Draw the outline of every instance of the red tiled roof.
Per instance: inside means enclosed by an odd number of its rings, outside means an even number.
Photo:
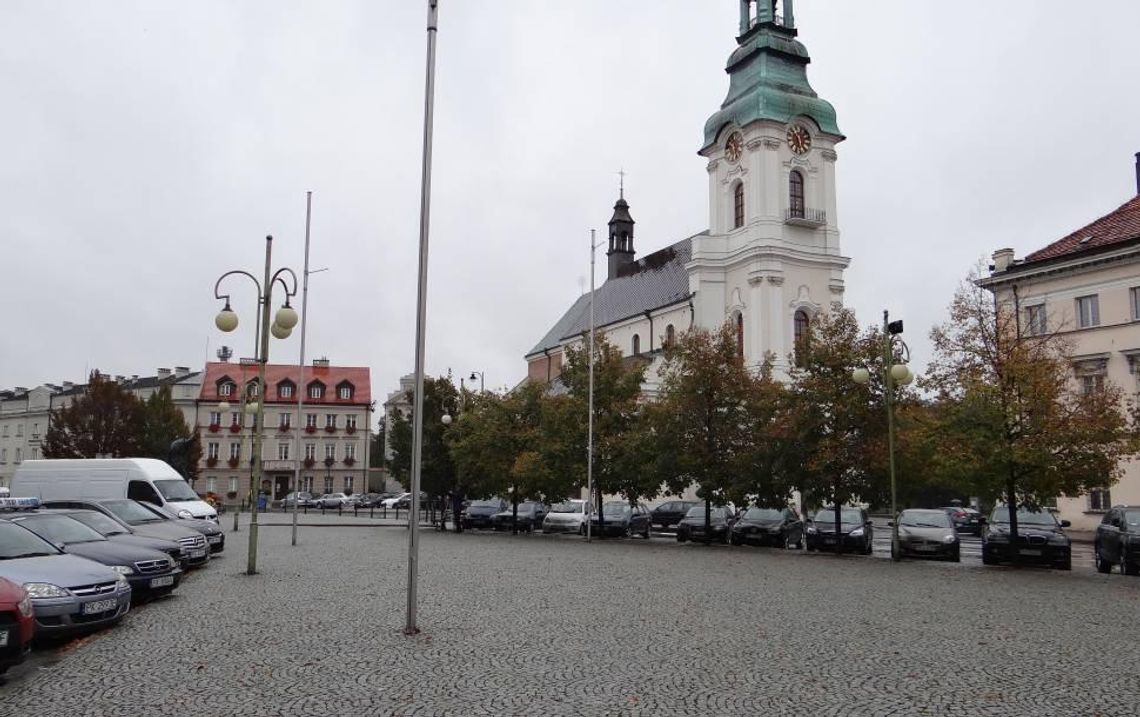
[[[338,405],[360,405],[370,403],[370,369],[366,367],[314,366],[304,366],[304,386],[301,381],[301,373],[298,365],[278,365],[266,364],[266,383],[268,387],[268,403],[296,403],[296,392],[291,399],[277,399],[276,385],[287,378],[300,390],[316,379],[326,386],[325,397],[319,401],[310,399],[306,393],[305,404]],[[239,385],[256,378],[258,367],[254,364],[211,362],[206,365],[199,400],[211,402],[221,401],[218,392],[219,380],[227,376]],[[353,385],[353,399],[338,399],[336,387],[346,380]]]
[[[1114,211],[1042,249],[1028,254],[1025,258],[1025,263],[1047,260],[1106,247],[1134,239],[1140,238],[1140,196],[1137,196]]]

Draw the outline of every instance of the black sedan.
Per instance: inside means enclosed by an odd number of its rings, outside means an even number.
[[[174,518],[159,508],[145,501],[140,501],[139,504],[146,508],[163,520],[170,521],[177,525],[189,528],[202,534],[205,538],[212,555],[223,552],[225,545],[225,538],[224,531],[212,521],[190,518]]]
[[[132,599],[155,596],[169,593],[176,587],[181,578],[182,572],[175,560],[165,553],[147,548],[128,545],[111,541],[85,525],[65,515],[47,513],[16,516],[12,520],[57,546],[66,553],[93,560],[108,566],[125,577],[132,587]]]
[[[1119,566],[1121,575],[1140,576],[1140,506],[1116,506],[1107,512],[1098,528],[1094,542],[1094,553],[1097,570],[1102,573],[1109,573],[1114,565]]]
[[[985,527],[982,537],[982,559],[984,565],[995,565],[1003,562],[1044,564],[1063,570],[1071,570],[1071,540],[1062,529],[1069,526],[1069,521],[1058,522],[1055,516],[1047,510],[1020,508],[1016,510],[1017,530],[1017,540],[1013,539],[1009,508],[1003,505],[995,507]]]
[[[873,550],[873,530],[872,523],[863,509],[846,507],[840,509],[839,537],[836,534],[835,508],[826,508],[819,510],[806,528],[806,546],[808,551],[840,549],[870,555]]]
[[[898,544],[897,553],[892,545],[892,557],[927,557],[945,559],[960,563],[960,544],[955,525],[951,517],[944,510],[927,510],[911,509],[902,511],[898,519]]]
[[[517,504],[517,517],[513,506],[509,506],[491,517],[492,528],[496,531],[510,531],[514,530],[530,532],[540,528],[549,510],[547,506],[541,503],[532,501],[527,501]]]
[[[650,538],[650,512],[646,506],[640,503],[631,506],[627,501],[611,501],[603,504],[601,517],[597,512],[590,514],[590,530],[592,535],[619,537],[631,537],[636,534],[646,539]]]
[[[964,533],[980,536],[982,529],[982,521],[981,516],[976,510],[969,508],[952,506],[942,508],[952,520],[957,531]]]
[[[734,517],[733,511],[723,506],[710,506],[706,515],[706,507],[702,502],[689,509],[686,515],[676,526],[676,540],[681,543],[690,540],[701,542],[713,542],[728,543]]]
[[[803,524],[797,513],[789,508],[779,509],[751,507],[732,525],[731,540],[733,545],[751,544],[756,545],[768,545],[787,549],[803,547]]]
[[[136,533],[150,537],[177,541],[181,548],[182,568],[206,565],[209,559],[209,548],[205,536],[193,529],[181,526],[188,520],[176,520],[165,516],[159,516],[146,508],[140,502],[128,499],[109,499],[107,500],[70,500],[46,501],[43,505],[49,508],[67,508],[99,511],[128,526]]]
[[[507,508],[506,502],[498,498],[471,500],[460,513],[461,526],[465,529],[472,529],[477,528],[488,529],[493,527],[493,517]]]
[[[663,530],[672,530],[685,516],[692,507],[699,505],[699,501],[681,500],[676,500],[664,503],[652,509],[651,514],[651,527]]]

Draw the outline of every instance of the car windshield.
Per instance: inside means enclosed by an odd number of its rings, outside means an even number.
[[[1037,525],[1055,527],[1057,523],[1052,513],[1045,511],[1036,511],[1023,508],[1017,510],[1017,521],[1019,525]],[[1009,508],[1005,506],[999,506],[994,508],[990,519],[990,523],[1010,524]]]
[[[555,513],[579,513],[583,512],[584,503],[577,503],[568,501],[556,504],[550,509],[550,512]]]
[[[14,559],[58,554],[59,552],[55,547],[29,530],[9,521],[0,520],[0,560]]]
[[[1140,510],[1129,510],[1124,512],[1124,519],[1129,525],[1136,526],[1140,526]]]
[[[117,517],[130,525],[164,522],[162,518],[146,509],[143,505],[131,500],[108,500],[101,504]]]
[[[782,511],[774,509],[753,507],[748,510],[744,517],[750,520],[780,520],[784,517]]]
[[[705,515],[705,506],[701,505],[696,505],[689,509],[685,516],[688,518],[699,518],[703,519]],[[712,506],[710,510],[712,518],[721,517],[725,509],[720,506]]]
[[[91,528],[65,515],[42,515],[20,519],[18,522],[45,539],[57,544],[68,544],[105,541],[105,537]]]
[[[904,511],[901,515],[899,521],[899,526],[916,527],[943,528],[951,528],[951,523],[949,517],[944,511]]]
[[[470,503],[469,507],[490,508],[501,509],[502,503],[497,500],[475,500]]]
[[[841,510],[841,523],[852,524],[857,524],[862,522],[862,516],[859,510],[845,508]],[[833,524],[835,519],[835,510],[832,508],[819,510],[815,515],[813,522],[827,524]]]
[[[154,485],[166,500],[170,502],[182,502],[197,501],[201,499],[184,480],[177,479],[154,480]]]
[[[104,536],[120,535],[121,534],[130,534],[123,526],[113,519],[103,514],[92,511],[84,511],[67,514],[73,519],[82,523],[95,530]]]
[[[604,514],[609,515],[624,515],[630,513],[631,509],[629,505],[624,503],[618,503],[614,502],[604,504],[603,509]]]

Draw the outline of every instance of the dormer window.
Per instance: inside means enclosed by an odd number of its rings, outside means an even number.
[[[341,400],[352,400],[354,393],[354,387],[349,381],[345,381],[337,385],[337,397]]]
[[[218,395],[221,397],[230,397],[234,395],[237,386],[229,379],[222,379],[218,384]]]
[[[295,393],[295,385],[290,381],[286,380],[281,382],[277,385],[277,389],[278,397],[282,399],[289,399],[294,397]]]
[[[308,385],[308,398],[316,400],[320,400],[324,398],[325,388],[324,384],[318,382],[314,382]]]
[[[256,398],[259,394],[259,386],[256,379],[248,382],[246,386],[246,393],[247,397],[252,398]]]

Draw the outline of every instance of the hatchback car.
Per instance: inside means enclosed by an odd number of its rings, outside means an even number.
[[[1046,510],[1019,508],[1016,513],[1018,532],[1017,541],[1013,540],[1008,506],[1000,505],[993,509],[982,534],[982,559],[984,565],[993,565],[1005,562],[1045,564],[1063,570],[1071,570],[1071,540],[1062,529],[1069,526],[1069,520],[1058,522],[1054,514]]]
[[[81,557],[66,554],[21,525],[6,519],[0,519],[0,576],[22,586],[31,600],[38,635],[48,637],[65,635],[118,623],[130,609],[131,587],[123,575],[109,567]]]
[[[0,577],[0,674],[6,672],[10,667],[23,661],[29,652],[35,629],[34,615],[31,601],[24,587]]]
[[[790,508],[779,509],[755,507],[750,508],[733,524],[731,532],[731,542],[735,545],[749,544],[760,545],[768,545],[787,549],[803,547],[803,524],[796,512]]]
[[[902,511],[897,520],[898,540],[897,554],[892,544],[892,557],[935,557],[960,562],[960,543],[953,519],[944,510],[938,509],[925,510],[910,509]]]
[[[836,533],[835,508],[829,507],[818,510],[806,528],[806,546],[808,551],[842,549],[870,555],[873,550],[873,526],[864,509],[843,506],[840,511],[840,522],[838,539]]]
[[[700,501],[684,500],[676,500],[662,503],[651,510],[651,527],[665,531],[675,529],[676,525],[683,519],[692,507],[700,505]]]
[[[54,513],[40,513],[10,517],[12,521],[28,529],[69,554],[87,558],[108,566],[126,577],[131,586],[133,599],[146,598],[167,594],[174,590],[181,578],[182,573],[177,561],[165,553],[143,547],[110,541],[94,530],[68,516]]]
[[[686,515],[676,526],[676,541],[685,542],[689,540],[706,542],[715,541],[722,543],[728,543],[734,519],[734,512],[724,506],[711,506],[706,514],[706,507],[702,502],[690,508]]]
[[[632,506],[626,501],[611,501],[603,504],[601,517],[596,511],[590,515],[590,531],[592,535],[631,537],[636,534],[646,539],[650,538],[650,511],[642,502]]]
[[[492,516],[492,528],[496,531],[512,530],[516,529],[522,531],[530,532],[541,527],[548,511],[548,507],[541,503],[533,501],[526,501],[518,504],[516,517],[514,508],[509,506],[506,510],[501,511]]]
[[[587,516],[587,502],[579,499],[572,499],[552,505],[542,524],[543,533],[575,533],[581,535],[585,534],[585,523]]]
[[[460,513],[461,526],[465,529],[481,528],[486,529],[493,527],[493,516],[506,509],[507,505],[505,501],[499,498],[470,500]]]
[[[209,549],[204,535],[188,526],[184,526],[181,520],[169,520],[155,514],[144,505],[129,499],[113,499],[109,500],[82,500],[48,501],[44,503],[45,507],[95,510],[116,519],[130,527],[136,534],[175,541],[180,545],[182,552],[182,567],[195,567],[205,565],[209,559]]]
[[[1119,566],[1121,575],[1140,576],[1140,506],[1116,506],[1107,512],[1098,528],[1094,541],[1094,554],[1097,570],[1102,573],[1109,573],[1114,565]]]

